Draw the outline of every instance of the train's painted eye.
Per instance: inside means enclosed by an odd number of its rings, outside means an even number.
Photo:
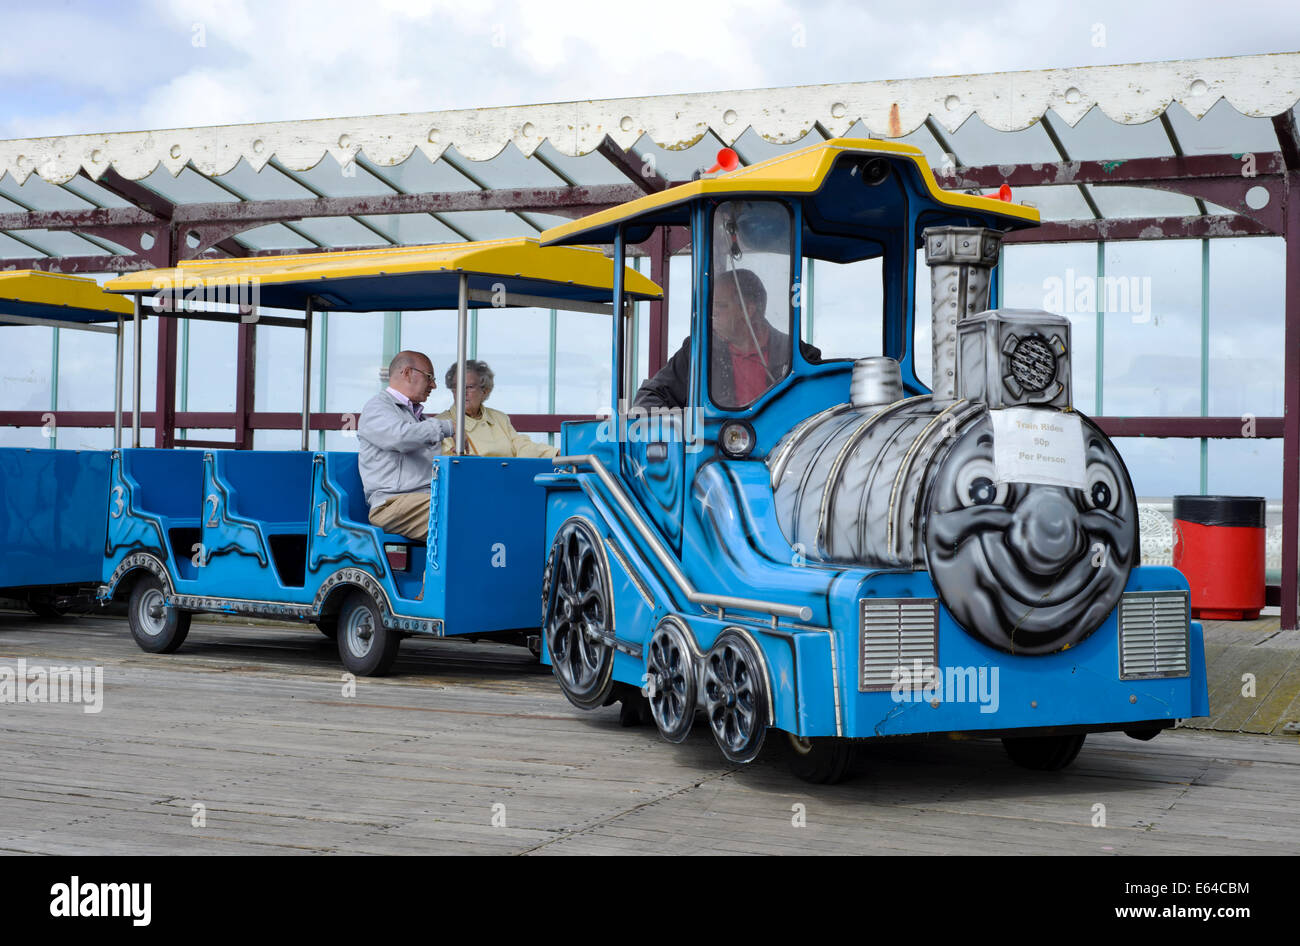
[[[985,459],[976,459],[966,463],[956,477],[956,497],[962,506],[968,507],[978,505],[1004,504],[1007,496],[1007,484],[997,484],[992,463]]]
[[[1114,474],[1106,465],[1094,462],[1087,466],[1087,484],[1084,491],[1088,505],[1094,508],[1114,511],[1119,501],[1119,488],[1117,479]]]

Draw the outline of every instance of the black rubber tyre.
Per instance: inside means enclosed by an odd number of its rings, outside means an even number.
[[[1130,728],[1124,730],[1125,735],[1136,740],[1143,741],[1149,741],[1159,735],[1164,730],[1161,728]]]
[[[65,610],[53,604],[45,596],[33,595],[27,599],[27,607],[42,621],[56,621],[64,616]]]
[[[1004,749],[1013,762],[1025,768],[1040,771],[1057,771],[1070,765],[1078,755],[1086,737],[1085,733],[1069,735],[1028,737],[1008,737],[1002,739]]]
[[[612,598],[601,540],[592,526],[582,518],[571,518],[561,525],[553,541],[543,579],[543,632],[554,675],[567,699],[578,708],[591,709],[608,704],[614,694],[613,667],[614,650],[608,641],[613,623]]]
[[[131,592],[128,608],[128,622],[133,638],[142,650],[152,653],[173,653],[182,646],[190,630],[191,613],[166,605],[162,582],[155,575],[149,574],[138,579]]]
[[[706,716],[718,747],[730,762],[745,763],[752,761],[762,749],[768,726],[769,694],[766,671],[758,651],[746,636],[732,627],[721,632],[706,656],[702,678]]]
[[[396,659],[401,639],[399,633],[384,626],[380,609],[369,595],[355,589],[348,595],[339,614],[337,624],[337,640],[340,657],[346,669],[359,676],[382,676],[388,673]]]
[[[315,622],[315,626],[322,635],[331,640],[337,640],[339,625],[339,614],[332,614],[327,616],[323,615]]]
[[[849,770],[854,756],[854,746],[849,740],[838,737],[816,737],[804,738],[786,732],[788,762],[791,772],[802,780],[817,784],[834,784],[842,780]]]

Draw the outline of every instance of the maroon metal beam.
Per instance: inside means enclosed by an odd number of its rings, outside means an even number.
[[[65,257],[51,256],[0,260],[0,271],[33,270],[68,274],[89,273],[113,273],[144,270],[157,267],[156,263],[143,256],[103,255]]]
[[[237,368],[234,429],[236,443],[239,449],[254,449],[254,432],[251,423],[255,399],[256,333],[256,324],[241,322],[238,327],[236,360]]]
[[[168,219],[175,205],[171,201],[138,182],[127,179],[114,169],[110,167],[103,172],[98,179],[92,177],[83,169],[78,173],[128,202],[160,219]]]
[[[652,165],[645,161],[633,152],[624,150],[607,134],[595,150],[605,158],[621,173],[634,183],[640,191],[636,196],[658,192],[668,187],[669,183],[653,169]]]
[[[1091,184],[1122,184],[1138,186],[1182,180],[1214,178],[1241,178],[1245,164],[1244,155],[1221,154],[1217,155],[1190,155],[1106,161],[1076,161],[950,168],[936,170],[936,180],[946,189],[997,188],[1005,183],[1013,187]],[[1255,154],[1255,179],[1275,177],[1285,174],[1286,168],[1281,152]]]
[[[175,415],[178,338],[178,320],[169,318],[159,320],[156,368],[157,376],[154,430],[156,447],[167,448],[174,446],[176,424]]]
[[[1093,419],[1109,437],[1121,437],[1251,439],[1243,431],[1244,424],[1240,417],[1165,417],[1157,416],[1123,417],[1106,416]],[[1283,417],[1264,417],[1255,419],[1251,436],[1261,438],[1278,438],[1283,436]]]
[[[1239,215],[1208,215],[1179,217],[1088,219],[1046,222],[1039,226],[1006,234],[1003,243],[1014,244],[1177,239],[1191,239],[1272,235],[1274,231],[1254,220]]]
[[[1300,537],[1300,171],[1292,171],[1287,176],[1286,210],[1284,236],[1286,247],[1285,285],[1284,396],[1283,499],[1281,580],[1282,584],[1281,629],[1290,630],[1300,628],[1300,602],[1299,593]]]
[[[660,227],[648,242],[650,265],[650,278],[664,291],[661,299],[650,303],[649,308],[648,368],[649,376],[653,377],[668,360],[668,321],[670,268],[669,229]]]
[[[1283,113],[1272,118],[1272,123],[1279,141],[1280,151],[1286,168],[1291,171],[1300,171],[1300,128],[1298,128],[1294,112],[1289,109]]]

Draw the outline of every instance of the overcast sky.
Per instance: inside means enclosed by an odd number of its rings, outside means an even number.
[[[8,138],[565,101],[570,100],[1164,60],[1300,50],[1300,3],[1202,0],[1167,3],[1028,0],[980,4],[936,0],[926,3],[863,3],[762,0],[741,4],[693,0],[466,3],[462,0],[394,0],[286,2],[279,0],[42,0],[0,0],[5,27],[0,43],[0,137]]]

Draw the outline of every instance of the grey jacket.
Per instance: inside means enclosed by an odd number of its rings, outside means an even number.
[[[363,408],[358,425],[358,465],[367,503],[372,511],[399,494],[429,490],[433,458],[442,454],[441,441],[455,433],[452,421],[429,418],[417,421],[411,410],[385,391],[371,398]]]

